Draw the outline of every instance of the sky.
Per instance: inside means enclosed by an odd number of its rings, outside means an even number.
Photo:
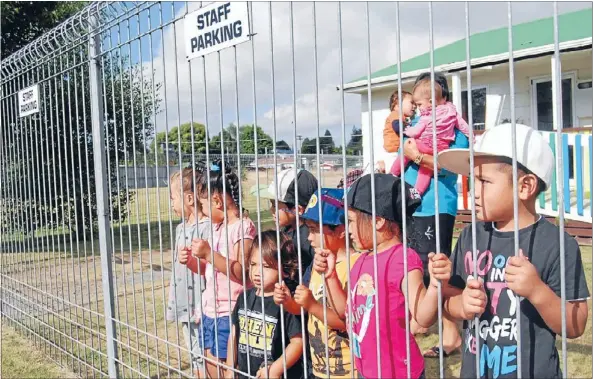
[[[156,81],[164,84],[158,95],[164,100],[156,121],[156,131],[160,132],[189,121],[207,124],[212,136],[231,123],[250,124],[256,122],[270,135],[285,140],[292,146],[295,139],[293,99],[296,103],[296,133],[304,138],[313,138],[329,129],[337,145],[342,145],[342,95],[336,88],[341,85],[340,72],[342,67],[344,83],[366,75],[368,71],[368,45],[367,24],[370,31],[370,68],[372,72],[397,63],[396,29],[396,2],[372,2],[368,4],[368,22],[366,2],[341,2],[342,62],[340,58],[338,2],[292,2],[294,50],[290,42],[290,2],[269,3],[253,2],[252,41],[187,62],[185,53],[183,15],[200,8],[200,2],[163,2],[160,7],[157,3],[129,21],[130,39],[149,30],[149,12],[151,28],[167,25],[123,47],[122,54],[131,55],[133,64],[142,63],[147,74],[154,68]],[[429,51],[429,2],[402,2],[399,6],[402,61]],[[437,48],[465,37],[465,2],[434,2],[432,6],[434,43]],[[507,2],[471,2],[469,7],[470,35],[508,25]],[[553,16],[553,2],[513,2],[512,19],[514,24]],[[360,94],[344,94],[344,121],[347,143],[353,126],[360,126]],[[590,2],[558,2],[559,14],[592,7]],[[119,23],[121,42],[128,41],[128,22]],[[105,43],[105,47],[116,45],[119,36],[115,27],[111,33],[112,41]],[[253,67],[255,67],[255,118],[254,113],[254,88]],[[255,56],[252,60],[252,42]]]

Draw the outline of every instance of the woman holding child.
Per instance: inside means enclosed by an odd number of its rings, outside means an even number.
[[[428,263],[428,254],[436,251],[436,208],[435,183],[438,187],[439,221],[439,236],[441,251],[449,257],[451,253],[453,234],[458,205],[458,196],[456,184],[458,178],[457,174],[441,169],[436,180],[431,177],[427,187],[422,193],[422,199],[420,204],[413,214],[412,223],[409,227],[410,237],[410,247],[416,251],[422,260],[424,269],[424,283],[427,287],[430,282],[427,269]],[[417,185],[419,177],[428,172],[433,172],[434,166],[434,157],[421,148],[421,141],[404,135],[402,139],[403,145],[404,161],[409,164],[406,168],[403,175],[405,182],[413,186]],[[422,103],[431,102],[431,92],[426,90],[426,83],[430,84],[430,73],[426,72],[418,76],[414,86],[414,93],[402,92],[402,114],[405,126],[415,126],[421,118],[419,115],[423,108]],[[443,345],[445,357],[454,352],[459,350],[462,342],[456,324],[445,315],[443,319]],[[467,124],[462,120],[457,120],[456,128],[449,128],[448,147],[453,148],[469,148],[469,140],[467,136]],[[451,98],[446,77],[440,73],[434,73],[435,101],[451,108],[450,102]],[[395,117],[390,117],[391,125],[386,124],[384,134],[390,136],[390,141],[395,140],[392,134],[400,134],[399,120],[391,120]],[[435,346],[424,352],[424,357],[435,358],[439,357],[439,347]],[[422,328],[412,320],[412,331],[416,334],[423,334],[427,332],[427,328]],[[397,159],[390,169],[380,164],[387,171],[399,173],[398,169],[401,162]],[[418,110],[418,115],[406,121],[410,109]],[[399,112],[399,105],[392,100],[391,107],[392,113]],[[399,147],[399,138],[395,151],[391,141],[389,152],[395,152]],[[437,133],[439,133],[439,119],[437,110]],[[432,117],[425,111],[423,118]],[[412,108],[406,103],[414,101]]]

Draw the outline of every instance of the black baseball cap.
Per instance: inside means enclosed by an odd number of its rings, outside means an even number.
[[[387,220],[400,223],[403,221],[402,212],[402,204],[405,204],[406,214],[408,217],[412,215],[421,202],[421,197],[415,188],[405,182],[405,190],[402,197],[401,184],[401,179],[390,174],[384,174],[374,173],[375,193],[375,213],[377,217],[381,217]],[[372,174],[367,174],[359,179],[353,184],[348,192],[347,199],[348,207],[355,209],[368,214],[372,214],[372,203],[373,199],[371,190]]]

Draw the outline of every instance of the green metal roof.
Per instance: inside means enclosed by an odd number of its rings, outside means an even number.
[[[553,18],[549,17],[513,26],[513,52],[525,49],[554,44],[553,25]],[[508,26],[484,32],[470,35],[470,51],[471,59],[482,58],[508,52]],[[592,36],[592,8],[558,15],[559,35],[559,43],[587,38]],[[434,67],[466,60],[466,42],[465,38],[434,50]],[[402,62],[402,75],[409,72],[430,68],[430,57],[428,52]],[[371,79],[398,74],[398,65],[393,65],[372,73]],[[367,79],[367,75],[348,83],[348,84]]]

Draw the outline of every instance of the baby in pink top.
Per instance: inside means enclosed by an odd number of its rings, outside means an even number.
[[[435,95],[436,107],[432,107],[431,96],[431,82],[429,78],[418,82],[414,88],[413,93],[414,101],[420,111],[421,117],[417,124],[406,129],[403,133],[407,136],[414,139],[419,150],[423,154],[433,155],[433,133],[436,128],[437,146],[437,153],[446,150],[455,139],[455,129],[458,129],[469,138],[469,126],[457,111],[455,106],[450,102],[446,102],[442,95],[442,91],[439,85],[435,82]],[[420,165],[417,181],[414,188],[422,195],[428,188],[433,174],[433,170]],[[404,166],[411,160],[405,157],[397,158],[391,168],[391,173],[396,176],[401,176],[401,163],[400,159],[404,159]],[[433,123],[432,111],[435,112],[436,127]]]

